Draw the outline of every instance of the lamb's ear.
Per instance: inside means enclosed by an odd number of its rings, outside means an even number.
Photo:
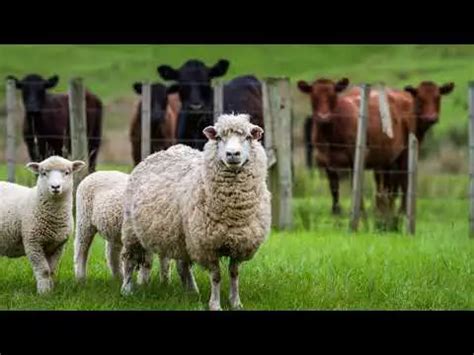
[[[75,172],[82,170],[86,165],[86,163],[78,160],[79,161],[73,161],[72,164],[72,171]]]
[[[38,174],[39,172],[40,164],[35,162],[31,162],[27,164],[26,163],[26,167],[34,173]]]
[[[217,131],[216,131],[215,127],[211,126],[207,126],[203,131],[203,134],[210,140],[215,140],[217,135]]]
[[[254,126],[251,130],[251,134],[252,138],[258,141],[262,138],[264,131],[261,127],[257,126]]]

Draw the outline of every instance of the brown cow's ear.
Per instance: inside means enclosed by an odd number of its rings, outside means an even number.
[[[59,76],[57,75],[55,75],[49,78],[50,79],[45,80],[44,85],[45,89],[49,89],[54,87],[58,84],[59,78]]]
[[[138,82],[137,82],[133,84],[133,88],[135,92],[139,95],[143,94],[142,93],[142,83]]]
[[[213,78],[220,77],[226,74],[230,64],[229,60],[221,59],[209,70],[209,78]]]
[[[9,75],[5,78],[8,80],[13,80],[15,83],[16,88],[18,89],[22,89],[23,86],[21,81],[19,81],[16,77],[12,75]]]
[[[210,140],[215,140],[217,135],[217,131],[216,131],[215,127],[211,126],[207,126],[203,131],[203,134]]]
[[[451,93],[453,90],[455,86],[456,85],[452,82],[445,84],[439,88],[440,92],[441,95],[445,95]]]
[[[336,92],[341,92],[346,89],[349,84],[349,79],[345,78],[339,80],[336,84],[335,88]]]
[[[307,94],[311,92],[312,91],[312,87],[305,81],[301,80],[299,81],[298,81],[297,85],[300,91]]]
[[[405,85],[404,91],[408,92],[414,97],[416,97],[417,93],[417,92],[416,88],[412,87],[411,85],[407,85],[406,87]]]
[[[160,76],[165,80],[170,81],[170,80],[175,81],[179,79],[179,72],[171,67],[167,65],[162,65],[158,67],[157,70]]]

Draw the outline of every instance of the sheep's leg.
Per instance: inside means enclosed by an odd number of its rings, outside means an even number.
[[[34,244],[26,243],[25,248],[25,253],[29,260],[32,266],[33,271],[36,279],[37,285],[37,292],[40,294],[45,294],[49,292],[53,289],[54,284],[51,276],[51,272],[49,264],[43,249],[42,249],[40,245]]]
[[[231,259],[229,265],[229,272],[231,281],[230,290],[230,304],[232,309],[242,309],[243,307],[240,300],[239,289],[239,263],[236,259]]]
[[[138,261],[140,257],[138,254],[140,251],[141,246],[138,240],[133,231],[133,229],[127,217],[126,212],[122,227],[122,241],[123,245],[120,256],[122,263],[122,282],[121,291],[122,295],[128,295],[132,293],[133,287],[133,274],[134,270],[138,267]]]
[[[199,294],[199,290],[195,281],[194,276],[192,272],[192,264],[193,263],[180,260],[178,261],[177,262],[177,270],[180,277],[182,283],[186,290]]]
[[[122,246],[120,242],[112,241],[106,241],[106,256],[107,264],[111,273],[114,278],[120,278],[121,276],[120,263],[120,253]]]
[[[142,260],[139,265],[139,272],[137,280],[138,285],[145,285],[149,283],[150,282],[152,267],[153,258],[153,254],[147,251],[140,245],[136,248],[141,248],[140,253],[143,255]]]
[[[75,274],[76,280],[84,280],[86,276],[87,261],[88,259],[90,246],[96,233],[96,229],[89,225],[90,226],[79,225],[76,229],[74,244],[74,264]]]
[[[166,257],[161,257],[160,255],[160,274],[161,282],[166,285],[169,284],[170,278],[170,259]]]
[[[211,297],[209,303],[209,310],[221,310],[220,295],[220,287],[221,277],[219,261],[218,260],[210,266],[211,291]]]
[[[66,239],[65,242],[58,247],[47,259],[52,277],[56,274],[57,267],[64,250]]]

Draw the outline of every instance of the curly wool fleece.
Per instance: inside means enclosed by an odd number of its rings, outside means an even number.
[[[251,258],[265,239],[269,232],[271,223],[270,194],[266,186],[267,168],[267,160],[265,152],[261,144],[255,140],[251,142],[249,161],[237,172],[227,170],[217,157],[217,142],[211,139],[206,144],[203,152],[181,145],[176,145],[166,150],[151,155],[132,172],[126,193],[125,204],[126,218],[130,217],[136,235],[145,248],[170,258],[194,261],[209,269],[222,255],[243,261]],[[222,115],[215,126],[218,134],[223,136],[233,132],[250,133],[251,126],[246,115]]]

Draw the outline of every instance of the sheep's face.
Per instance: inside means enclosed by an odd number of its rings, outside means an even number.
[[[263,129],[248,122],[248,116],[244,115],[247,122],[233,125],[231,124],[222,124],[218,121],[215,126],[208,126],[203,132],[209,140],[215,141],[217,146],[216,153],[218,159],[230,170],[238,169],[248,162],[250,157],[250,153],[253,142],[260,140],[263,133]],[[239,123],[237,119],[240,116],[228,116],[232,118],[237,118],[235,123]]]
[[[87,164],[81,161],[70,161],[61,157],[53,156],[39,163],[33,162],[27,164],[27,166],[30,170],[39,175],[38,177],[37,186],[39,192],[43,194],[47,194],[55,197],[59,197],[64,195],[71,191],[73,186],[73,181],[72,174],[80,170]]]

